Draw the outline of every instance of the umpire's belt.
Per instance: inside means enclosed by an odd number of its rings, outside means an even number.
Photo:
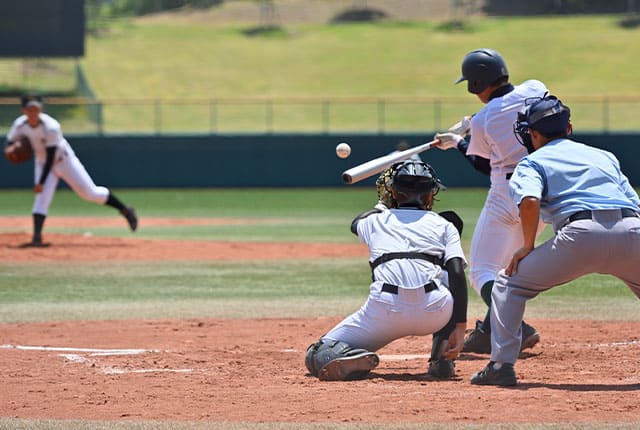
[[[578,220],[593,219],[593,212],[590,210],[584,210],[575,213],[568,217],[567,224]],[[631,209],[627,208],[620,209],[622,219],[623,218],[634,217],[638,217],[637,212]]]
[[[381,290],[383,292],[387,292],[393,294],[398,294],[399,287],[395,285],[386,283],[383,283]],[[427,293],[435,290],[438,289],[438,288],[435,282],[431,281],[430,283],[423,285],[423,286],[425,293]]]

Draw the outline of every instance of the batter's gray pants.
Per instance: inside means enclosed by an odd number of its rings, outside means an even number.
[[[584,275],[594,273],[610,274],[620,279],[640,298],[640,218],[621,218],[620,210],[594,211],[594,220],[578,220],[562,227],[555,236],[536,248],[532,252],[519,262],[517,273],[509,277],[501,270],[492,290],[491,325],[491,340],[492,344],[491,361],[515,363],[519,354],[521,342],[521,327],[526,301],[537,296],[541,292],[566,283]]]

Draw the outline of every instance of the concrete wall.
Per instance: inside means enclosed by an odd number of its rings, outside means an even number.
[[[406,134],[382,135],[374,134],[338,135],[313,135],[288,134],[282,135],[143,136],[72,136],[67,138],[96,183],[115,188],[138,187],[150,188],[157,187],[325,187],[344,186],[340,175],[344,170],[395,150],[397,144],[403,140],[413,147],[430,140],[430,136]],[[423,152],[422,157],[432,165],[446,185],[452,187],[488,186],[488,178],[472,169],[464,157],[456,151],[434,150]],[[574,135],[575,139],[613,152],[620,160],[624,171],[635,186],[640,186],[640,135],[600,134],[596,135]],[[32,162],[14,167],[3,159],[0,163],[0,188],[31,188],[33,181]],[[335,157],[335,146],[343,140],[352,146],[352,155],[345,160]],[[353,186],[372,185],[375,181],[374,177]]]

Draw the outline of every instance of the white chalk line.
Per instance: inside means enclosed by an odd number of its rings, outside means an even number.
[[[0,348],[7,349],[13,349],[29,351],[79,352],[92,353],[96,355],[131,355],[140,354],[148,352],[162,352],[159,350],[135,349],[105,349],[85,348],[63,347],[33,346],[21,345],[2,344]]]
[[[145,353],[149,353],[168,352],[154,349],[107,349],[85,348],[60,347],[34,346],[2,344],[0,348],[5,349],[12,349],[26,351],[39,351],[64,352],[58,355],[73,363],[82,364],[89,366],[94,366],[100,370],[103,374],[110,375],[119,375],[132,373],[136,374],[141,373],[189,373],[195,370],[188,368],[179,369],[157,368],[143,368],[125,369],[109,366],[99,366],[95,359],[91,359],[87,357],[137,355]]]

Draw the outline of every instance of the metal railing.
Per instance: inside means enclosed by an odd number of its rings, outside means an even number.
[[[274,133],[341,133],[374,132],[382,134],[396,132],[428,132],[445,129],[465,115],[473,113],[483,106],[476,98],[466,97],[350,97],[304,98],[250,98],[172,99],[124,99],[54,98],[46,99],[45,110],[62,122],[64,133],[105,135],[114,134],[222,134],[245,133],[269,134]],[[640,96],[575,96],[562,98],[571,107],[574,130],[594,132],[634,132],[640,130]],[[20,112],[15,99],[0,98],[0,129],[7,129]]]

